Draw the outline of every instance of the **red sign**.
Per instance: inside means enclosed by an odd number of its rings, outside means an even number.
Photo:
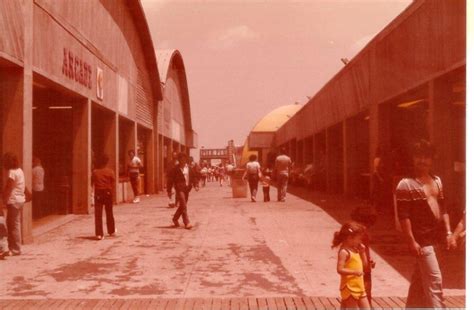
[[[91,66],[76,55],[74,55],[71,51],[64,47],[64,53],[63,62],[62,73],[70,79],[73,80],[90,89],[92,88],[92,70]]]

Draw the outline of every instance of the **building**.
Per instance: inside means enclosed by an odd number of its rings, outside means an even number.
[[[162,183],[164,139],[174,134],[162,128],[167,125],[166,116],[159,113],[166,104],[169,97],[163,95],[155,52],[143,10],[139,0],[67,1],[43,0],[27,1],[5,0],[0,2],[0,23],[2,31],[0,38],[0,152],[12,151],[18,155],[26,176],[27,185],[31,188],[31,165],[33,155],[42,159],[46,172],[46,192],[48,201],[41,211],[26,203],[23,213],[23,242],[32,241],[32,219],[50,214],[84,214],[90,212],[91,190],[90,182],[95,156],[105,152],[110,158],[110,165],[116,172],[118,178],[115,198],[117,202],[129,200],[131,191],[127,176],[128,150],[135,150],[145,164],[142,173],[142,192],[155,193]],[[187,90],[183,61],[178,52],[174,51],[165,61],[170,69],[164,72],[165,90],[170,88],[171,81],[177,77],[177,88],[181,94],[185,121],[181,120],[179,131],[190,136],[191,128]],[[180,135],[176,141],[188,148],[193,144]]]
[[[465,141],[466,83],[465,79],[466,61],[466,1],[430,1],[420,0],[414,2],[384,29],[320,90],[312,98],[307,104],[276,132],[275,145],[287,147],[298,165],[310,162],[323,163],[326,167],[325,183],[328,191],[367,198],[370,190],[370,176],[373,171],[372,164],[378,149],[387,156],[392,168],[392,187],[397,184],[397,164],[403,164],[408,152],[407,148],[416,140],[424,138],[433,142],[438,147],[438,156],[435,161],[435,171],[443,178],[446,196],[456,213],[464,208],[465,184]]]
[[[175,50],[158,50],[156,53],[158,60],[158,64],[163,92],[163,100],[158,106],[158,139],[157,143],[160,150],[159,155],[159,165],[160,181],[158,185],[159,189],[163,189],[166,169],[171,160],[173,152],[184,152],[189,155],[190,148],[196,148],[197,140],[197,136],[192,127],[190,104],[186,74],[183,58],[179,51]]]

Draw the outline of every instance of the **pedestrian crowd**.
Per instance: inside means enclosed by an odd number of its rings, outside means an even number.
[[[394,192],[395,211],[408,246],[414,258],[415,264],[406,304],[407,308],[444,308],[442,276],[438,258],[439,245],[443,243],[446,249],[451,250],[463,245],[465,238],[465,214],[453,231],[451,227],[448,209],[445,202],[442,179],[431,172],[436,149],[427,141],[421,140],[413,145],[410,157],[405,159],[405,164],[411,167],[399,180]],[[340,295],[342,308],[354,308],[369,309],[371,305],[372,286],[371,275],[376,263],[371,259],[368,229],[376,222],[372,214],[363,214],[362,209],[357,209],[351,214],[352,220],[344,224],[334,235],[332,246],[338,248],[336,272],[340,275]],[[25,177],[15,153],[4,153],[2,160],[6,178],[2,193],[2,198],[7,212],[6,221],[2,210],[0,217],[0,257],[21,255],[21,214],[24,204],[32,200],[42,201],[42,192],[44,188],[44,171],[38,158],[33,158],[33,194],[25,185]],[[193,226],[188,215],[188,201],[190,192],[206,186],[206,182],[218,182],[222,186],[230,174],[234,173],[233,166],[212,166],[205,163],[201,166],[185,153],[173,153],[166,171],[169,206],[177,209],[172,218],[172,227],[180,227],[181,220],[185,228],[190,230]],[[241,179],[248,180],[252,202],[256,202],[259,183],[263,189],[264,202],[270,201],[270,187],[273,183],[277,188],[277,200],[285,203],[288,181],[292,166],[291,160],[283,147],[273,163],[262,168],[255,155],[251,155]],[[95,235],[97,240],[102,240],[104,236],[102,221],[103,209],[106,215],[107,232],[111,237],[117,233],[113,212],[113,201],[116,179],[114,171],[107,167],[109,160],[107,155],[103,154],[97,157],[91,180],[94,190]],[[384,188],[383,160],[377,157],[374,163],[374,190],[383,193],[373,193],[375,197],[372,201],[380,211],[389,200]],[[139,202],[137,185],[139,170],[143,165],[133,150],[130,150],[128,171],[134,194],[133,203]],[[6,236],[8,243],[8,248],[3,244]]]

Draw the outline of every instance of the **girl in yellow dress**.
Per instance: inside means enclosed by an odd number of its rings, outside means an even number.
[[[370,307],[364,285],[363,273],[364,267],[368,265],[365,249],[362,240],[366,227],[356,222],[349,222],[344,224],[338,232],[335,232],[332,247],[340,246],[338,254],[337,271],[341,278],[340,288],[341,298],[341,308],[370,309]]]

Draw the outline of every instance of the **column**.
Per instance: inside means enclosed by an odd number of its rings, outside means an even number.
[[[87,99],[78,99],[73,101],[73,146],[72,181],[72,209],[74,214],[88,214],[89,212],[91,192],[91,101]]]
[[[103,120],[104,126],[104,151],[109,157],[109,162],[108,166],[115,172],[116,178],[116,183],[114,188],[116,189],[114,196],[114,203],[120,200],[118,196],[120,191],[117,190],[119,183],[119,142],[119,118],[118,114],[114,112],[115,113],[107,113],[107,117]]]

